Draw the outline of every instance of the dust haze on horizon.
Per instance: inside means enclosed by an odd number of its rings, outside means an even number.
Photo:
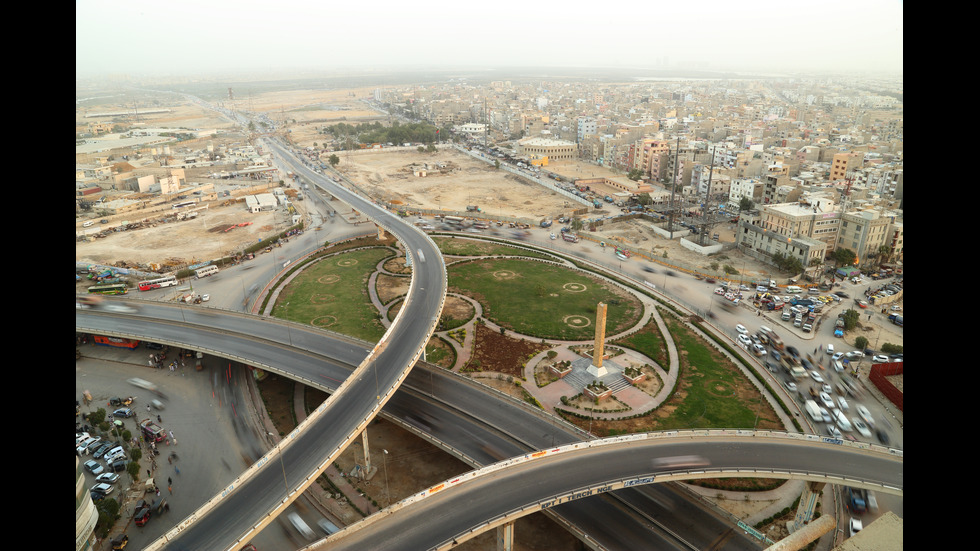
[[[475,71],[504,67],[605,68],[667,71],[738,72],[793,74],[822,73],[903,74],[903,2],[896,0],[830,0],[817,4],[764,0],[741,2],[714,0],[685,5],[633,0],[607,5],[609,13],[602,13],[601,3],[589,10],[569,2],[500,0],[492,3],[463,3],[446,0],[378,1],[358,5],[288,0],[272,3],[249,0],[138,2],[119,0],[76,0],[76,80],[112,75],[207,75],[212,77],[248,73],[412,70],[416,68]]]

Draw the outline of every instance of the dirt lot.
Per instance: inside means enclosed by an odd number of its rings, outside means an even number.
[[[340,154],[339,169],[375,197],[411,209],[415,208],[454,211],[465,211],[467,205],[476,205],[489,215],[539,219],[570,212],[569,202],[558,194],[454,150],[447,146],[443,146],[433,153],[420,153],[416,151],[389,151]],[[426,176],[414,176],[413,167],[426,167]]]

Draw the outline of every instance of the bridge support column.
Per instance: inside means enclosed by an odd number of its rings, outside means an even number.
[[[381,241],[385,239],[385,230],[380,226],[377,227],[378,231],[378,240]]]
[[[368,438],[368,432],[366,427],[362,433],[362,445],[364,452],[364,457],[365,469],[363,475],[364,480],[370,480],[376,472],[378,470],[371,463]]]
[[[496,528],[497,551],[513,551],[514,523],[511,522]]]
[[[820,482],[806,482],[800,500],[796,513],[795,518],[787,523],[787,529],[791,534],[807,525],[813,517],[814,510],[826,483]]]

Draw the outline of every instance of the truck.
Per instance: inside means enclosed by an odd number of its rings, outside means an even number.
[[[596,209],[601,208],[602,204],[598,199],[593,199],[593,205]]]
[[[146,437],[148,441],[155,442],[163,441],[166,437],[166,433],[163,428],[156,424],[150,419],[146,419],[139,423],[141,430]]]
[[[579,237],[576,235],[569,232],[562,232],[561,235],[563,240],[568,242],[575,243],[579,242]]]
[[[842,316],[839,316],[836,321],[835,324],[834,336],[839,338],[843,337],[844,330],[845,326],[845,322]]]
[[[482,212],[480,208],[478,206],[474,205],[469,205],[465,207],[468,212]]]

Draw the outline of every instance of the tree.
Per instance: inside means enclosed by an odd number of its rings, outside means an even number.
[[[853,265],[857,257],[855,253],[849,249],[843,248],[838,248],[832,252],[830,256],[837,266],[846,266]]]
[[[336,167],[336,166],[340,161],[339,157],[335,154],[331,154],[328,159],[328,162],[332,165],[330,166]]]
[[[642,179],[643,175],[643,171],[638,168],[634,168],[629,170],[627,177],[631,180],[636,181]]]
[[[436,147],[434,144],[430,143],[426,146],[426,152],[431,153],[433,153],[437,151]]]
[[[855,340],[854,344],[857,349],[862,351],[866,349],[869,343],[868,338],[861,336],[857,336]]]
[[[747,211],[751,210],[754,206],[754,202],[750,198],[746,197],[742,197],[739,201],[739,211]]]

